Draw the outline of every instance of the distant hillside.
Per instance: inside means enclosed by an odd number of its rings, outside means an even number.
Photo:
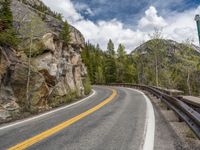
[[[138,47],[131,53],[134,58],[137,68],[139,76],[139,82],[150,85],[156,85],[171,88],[176,88],[185,91],[186,93],[195,94],[199,95],[200,91],[200,52],[198,47],[194,45],[179,43],[171,40],[159,39],[155,39],[146,42]]]
[[[171,40],[162,39],[161,42],[161,43],[165,48],[170,55],[170,53],[173,54],[174,52],[183,51],[184,51],[185,48],[189,47],[194,50],[193,52],[191,51],[193,53],[196,55],[199,55],[200,53],[200,47],[197,46],[192,44],[193,45],[188,46],[187,44],[179,43],[175,41]],[[139,46],[134,50],[130,53],[132,54],[136,52],[147,52],[150,48],[151,50],[150,45],[150,43],[154,41],[150,40],[148,41],[143,44]]]

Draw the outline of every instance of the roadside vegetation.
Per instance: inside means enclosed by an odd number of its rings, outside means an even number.
[[[195,50],[191,42],[179,43],[170,40],[166,40],[162,38],[161,33],[156,32],[151,36],[151,40],[143,44],[137,48],[130,54],[126,54],[125,48],[123,44],[119,44],[118,48],[116,50],[112,41],[113,40],[109,40],[107,50],[102,50],[99,45],[95,46],[89,43],[87,43],[83,52],[82,53],[82,58],[88,69],[90,79],[93,85],[94,84],[125,83],[142,84],[161,87],[178,89],[183,91],[187,94],[194,95],[200,95],[200,53]]]
[[[83,79],[84,93],[86,95],[90,94],[91,90],[91,83],[89,77],[88,76],[84,79]]]
[[[136,69],[134,64],[133,61],[132,57],[126,54],[125,47],[121,44],[118,46],[117,53],[115,51],[114,45],[111,39],[108,43],[107,50],[105,51],[101,50],[99,46],[100,45],[95,46],[89,43],[86,43],[86,45],[82,53],[82,58],[88,69],[89,76],[92,84],[101,84],[118,82],[119,83],[132,83],[136,81],[137,79]]]

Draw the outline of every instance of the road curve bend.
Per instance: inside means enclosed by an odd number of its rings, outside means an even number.
[[[168,149],[172,150],[176,148],[176,144],[174,138],[176,138],[169,126],[165,125],[165,122],[161,119],[158,110],[154,109],[149,99],[142,92],[132,89],[117,87],[94,86],[94,94],[80,103],[77,103],[69,107],[64,108],[45,115],[42,115],[31,120],[18,123],[10,124],[0,128],[0,149],[4,150],[6,149],[15,150],[19,149],[42,150],[107,150],[139,150]],[[163,123],[163,126],[157,125],[157,123]],[[158,127],[161,131],[157,131]],[[162,134],[166,135],[162,138]]]

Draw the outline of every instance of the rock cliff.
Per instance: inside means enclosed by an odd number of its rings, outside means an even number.
[[[0,48],[0,122],[4,122],[18,117],[23,116],[24,112],[32,113],[47,110],[49,109],[71,101],[71,100],[84,95],[84,83],[87,73],[85,66],[82,62],[80,54],[85,42],[83,36],[78,30],[71,26],[70,25],[71,33],[71,42],[67,45],[58,37],[64,23],[60,20],[56,19],[52,12],[48,9],[48,13],[44,13],[35,8],[41,7],[41,6],[46,8],[44,4],[38,0],[26,1],[12,0],[11,4],[11,8],[13,15],[13,23],[21,42],[18,47],[18,49],[14,49],[5,46]],[[29,90],[30,99],[28,102],[26,97],[27,93],[27,79],[29,67],[30,67],[30,83]],[[30,39],[32,39],[31,67],[28,64],[28,51],[30,47]],[[30,25],[33,34],[30,37]]]

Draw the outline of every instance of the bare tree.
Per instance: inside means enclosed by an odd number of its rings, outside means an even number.
[[[160,29],[156,29],[155,27],[154,32],[152,35],[149,35],[150,39],[151,39],[149,45],[151,50],[154,57],[155,73],[155,77],[156,85],[158,88],[159,84],[159,64],[160,50],[163,49],[164,46],[162,41],[160,40],[163,38],[162,35],[162,30]]]
[[[44,22],[37,16],[35,16],[31,15],[33,16],[28,16],[29,18],[29,20],[25,22],[22,21],[19,30],[20,34],[24,35],[23,39],[25,43],[29,43],[28,44],[29,49],[27,54],[28,58],[28,72],[27,76],[26,93],[26,98],[27,102],[26,109],[29,110],[30,110],[31,104],[31,94],[30,90],[31,74],[31,61],[33,46],[34,40],[45,33],[45,31],[44,26],[45,28]]]
[[[192,73],[195,69],[195,64],[191,63],[193,62],[187,61],[185,60],[183,65],[185,73],[186,71],[187,73],[187,81],[186,79],[188,89],[188,93],[191,95],[192,95],[191,84],[191,75]],[[187,40],[184,42],[187,47],[189,51],[192,50],[193,41],[195,40],[191,39],[187,38],[189,39],[185,39]]]

